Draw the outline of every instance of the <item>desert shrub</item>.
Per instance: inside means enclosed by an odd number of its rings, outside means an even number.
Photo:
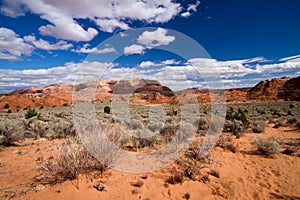
[[[178,126],[172,125],[169,125],[165,126],[165,127],[161,129],[160,134],[162,137],[163,135],[164,140],[166,143],[170,142],[175,135],[176,135],[178,128]]]
[[[255,133],[260,133],[264,131],[265,129],[265,122],[261,120],[259,121],[257,121],[253,122],[252,131]]]
[[[220,174],[219,171],[213,170],[212,170],[208,173],[211,175],[217,178],[220,178]]]
[[[63,107],[64,105],[65,107],[69,105],[68,103],[63,103]]]
[[[143,127],[143,125],[141,121],[139,120],[134,119],[126,121],[127,128],[133,130],[142,129]]]
[[[300,129],[300,123],[299,121],[296,125],[297,128]]]
[[[183,196],[183,198],[189,200],[191,197],[190,193],[186,192]]]
[[[102,174],[115,160],[120,150],[120,149],[114,146],[117,144],[119,144],[121,139],[124,134],[120,128],[111,124],[107,124],[107,125],[101,127],[93,125],[88,126],[85,130],[81,129],[81,134],[85,135],[84,139],[84,143],[87,147],[90,152],[97,152],[96,157],[97,155],[97,158],[101,164],[98,169],[101,173],[102,176]],[[101,134],[105,132],[105,136]],[[98,129],[100,128],[101,130]]]
[[[22,125],[23,124],[17,124],[11,120],[5,119],[7,120],[1,121],[0,122],[0,145],[6,145],[4,146],[12,145],[16,142],[20,140],[24,139],[24,129]]]
[[[40,137],[44,137],[46,134],[46,130],[48,130],[48,123],[44,122],[39,123],[39,119],[38,121],[36,117],[31,117],[33,118],[25,119],[23,120],[23,124],[25,131],[25,137],[30,138],[36,138],[36,139]]]
[[[52,154],[54,155],[45,161],[45,162],[41,168],[50,183],[54,183],[61,182],[67,180],[76,180],[75,185],[79,190],[79,182],[78,177],[81,172],[93,171],[99,168],[101,164],[89,154],[87,150],[82,146],[76,138],[70,138],[64,142],[59,144],[53,149]]]
[[[198,125],[198,129],[201,130],[208,130],[209,126],[209,125],[208,121],[206,117],[200,117],[199,120]]]
[[[36,119],[40,119],[41,118],[41,114],[37,112],[34,108],[29,107],[27,110],[27,112],[25,114],[25,119],[27,119],[31,118],[35,116],[38,118]]]
[[[166,181],[167,183],[172,184],[182,183],[183,181],[183,179],[184,177],[182,173],[178,173],[178,172],[168,178]]]
[[[277,128],[281,127],[285,125],[285,118],[280,118],[275,121],[275,126],[274,124],[273,128]]]
[[[242,121],[243,124],[246,129],[249,128],[250,123],[245,114],[240,108],[236,114],[235,113],[234,119]]]
[[[76,130],[73,123],[65,120],[60,119],[56,124],[55,122],[53,129],[54,133],[51,137],[50,135],[50,139],[63,138],[65,138],[69,136],[75,136],[76,134]]]
[[[288,110],[287,115],[293,116],[292,112],[290,111],[292,110]]]
[[[226,120],[233,120],[234,118],[234,109],[231,107],[227,110],[226,115]]]
[[[242,109],[239,108],[237,112],[236,113],[232,107],[231,107],[227,110],[226,115],[226,120],[228,120],[232,121],[237,120],[242,122],[245,129],[249,128],[250,123],[245,113]]]
[[[200,175],[200,169],[199,162],[198,162],[194,160],[192,160],[188,158],[188,160],[182,162],[185,163],[181,166],[183,170],[183,175],[189,179],[194,181],[197,180],[197,179]]]
[[[284,149],[286,149],[281,153],[288,155],[293,155],[298,152],[299,152],[300,148],[300,144],[299,143],[296,139],[292,139],[290,142],[286,142],[284,145]]]
[[[151,123],[148,127],[149,130],[153,132],[156,132],[161,130],[164,125],[162,122],[154,122],[156,123]]]
[[[6,112],[8,113],[12,113],[12,111],[10,109]]]
[[[288,117],[288,122],[289,124],[293,124],[297,123],[297,119],[294,117]]]
[[[178,113],[178,110],[174,109],[176,110],[173,110],[173,115],[175,115],[175,117]]]
[[[225,120],[223,130],[225,132],[232,132],[233,130],[233,122],[229,120]]]
[[[30,135],[36,139],[38,138],[42,138],[46,137],[46,134],[49,128],[49,124],[46,122],[35,119],[31,120],[28,121],[31,121],[27,123],[29,123],[26,127],[28,128],[25,130],[29,131],[29,133],[28,135],[28,131],[26,134],[27,136]]]
[[[252,141],[251,144],[257,147],[257,151],[262,154],[268,156],[272,154],[278,154],[280,153],[279,148],[279,144],[277,140],[273,137],[271,137],[266,140],[260,138],[257,140]]]
[[[10,107],[8,103],[6,103],[3,108],[6,109],[8,109]]]
[[[261,111],[259,112],[261,115],[265,115],[267,113],[263,110],[259,110]]]
[[[153,136],[154,137],[144,138],[137,138],[138,146],[142,148],[147,147],[154,147],[154,145],[158,143],[157,141],[157,137]]]
[[[109,106],[105,106],[104,109],[104,113],[110,114],[110,113],[111,110]]]
[[[217,145],[218,146],[226,150],[228,150],[234,153],[238,152],[237,151],[237,147],[236,144],[234,144],[233,138],[231,136],[227,135],[221,135],[218,140]]]
[[[278,117],[281,117],[281,113],[279,111],[275,110],[274,109],[272,114]]]
[[[133,137],[132,140],[133,145],[135,148],[137,152],[139,148],[150,147],[154,147],[155,144],[158,144],[158,141],[157,136],[150,136],[151,134],[152,133],[148,130],[138,130],[137,135],[137,137]]]
[[[296,107],[291,103],[289,106],[290,109],[292,109]]]
[[[234,119],[233,122],[233,128],[232,133],[238,138],[239,138],[244,130],[244,127],[242,122]]]

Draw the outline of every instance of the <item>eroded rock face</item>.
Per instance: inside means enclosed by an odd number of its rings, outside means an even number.
[[[299,87],[300,81],[300,77],[294,78],[283,77],[281,78],[277,78],[270,80],[266,80],[262,81],[255,86],[248,92],[247,97],[248,100],[299,100],[300,98],[300,91]]]
[[[287,80],[284,84],[283,87],[284,89],[279,91],[278,94],[278,98],[286,100],[295,101],[300,101],[300,75],[299,77]]]
[[[127,100],[132,104],[144,105],[161,104],[194,103],[210,103],[212,95],[215,102],[221,102],[228,101],[232,102],[241,101],[250,101],[287,100],[300,100],[300,77],[294,78],[283,77],[270,80],[266,80],[262,81],[252,88],[248,88],[228,89],[224,91],[219,90],[211,91],[196,88],[188,89],[178,92],[174,92],[169,88],[162,85],[157,80],[135,79],[107,80],[89,81],[75,85],[69,84],[57,84],[41,87],[18,90],[6,95],[0,95],[0,108],[3,108],[6,103],[9,104],[9,108],[14,112],[27,107],[43,107],[62,106],[71,103],[75,101],[108,100],[114,99]],[[78,94],[77,99],[73,99],[73,91]],[[7,112],[7,109],[2,109],[1,112]],[[223,98],[225,93],[226,99]]]
[[[22,109],[28,107],[43,107],[62,106],[77,101],[106,100],[110,100],[114,96],[117,98],[124,99],[128,98],[132,104],[136,103],[140,105],[153,104],[161,104],[174,102],[175,96],[173,92],[167,87],[161,85],[160,82],[154,80],[136,79],[123,79],[121,80],[109,80],[89,81],[75,85],[69,84],[57,84],[41,87],[17,90],[7,95],[0,96],[0,106],[2,109],[7,102],[14,113],[17,109]],[[74,91],[77,95],[73,98]],[[4,113],[7,110],[3,110]]]

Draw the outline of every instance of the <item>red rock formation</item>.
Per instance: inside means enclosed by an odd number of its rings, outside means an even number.
[[[161,104],[194,103],[210,103],[213,96],[214,102],[221,102],[228,101],[232,102],[241,101],[248,101],[287,100],[300,100],[300,77],[292,78],[283,77],[270,80],[266,80],[262,81],[252,88],[228,89],[224,91],[220,90],[209,91],[204,89],[200,89],[194,88],[176,92],[171,91],[168,87],[162,86],[159,82],[154,80],[136,79],[112,80],[108,80],[90,81],[76,85],[68,84],[57,84],[41,87],[18,90],[6,95],[0,95],[0,111],[7,113],[8,109],[2,109],[7,102],[9,105],[9,109],[14,112],[27,107],[44,107],[61,106],[67,103],[70,104],[76,100],[81,101],[101,100],[120,99],[127,100],[132,104],[144,105]],[[225,93],[227,99],[222,99]],[[76,98],[72,99],[75,91]]]
[[[275,78],[271,80],[265,80],[260,82],[250,90],[248,91],[247,95],[247,99],[250,100],[258,100],[262,101],[273,100],[300,100],[300,77],[294,78],[283,77],[281,78]]]

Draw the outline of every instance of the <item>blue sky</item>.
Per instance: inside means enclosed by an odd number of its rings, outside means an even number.
[[[70,83],[92,79],[109,79],[127,77],[133,77],[157,79],[174,90],[179,90],[185,87],[247,87],[252,86],[261,80],[284,76],[299,76],[300,62],[300,1],[296,0],[279,1],[237,0],[186,0],[182,1],[162,0],[143,1],[139,0],[67,0],[63,1],[51,0],[1,0],[0,7],[0,93],[9,92],[16,89],[41,86],[56,83]]]

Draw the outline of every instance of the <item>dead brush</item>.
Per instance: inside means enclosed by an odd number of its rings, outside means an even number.
[[[235,153],[239,150],[237,150],[237,145],[238,144],[234,143],[232,136],[228,135],[221,135],[218,140],[217,145],[218,146],[226,150],[228,150],[234,153]]]
[[[166,181],[167,183],[172,184],[183,183],[184,179],[183,173],[177,172],[176,173],[169,177]]]
[[[281,153],[288,155],[296,155],[298,153],[299,155],[300,147],[300,142],[297,141],[297,139],[293,139],[288,142],[285,142],[283,146],[284,147],[284,151]]]
[[[101,168],[102,164],[90,155],[88,151],[82,146],[76,138],[69,138],[63,142],[58,144],[53,148],[51,157],[47,159],[41,168],[44,173],[45,178],[48,182],[53,184],[59,182],[67,180],[71,180],[71,181],[75,180],[74,186],[79,190],[79,181],[78,177],[81,172],[87,172],[94,171]]]

